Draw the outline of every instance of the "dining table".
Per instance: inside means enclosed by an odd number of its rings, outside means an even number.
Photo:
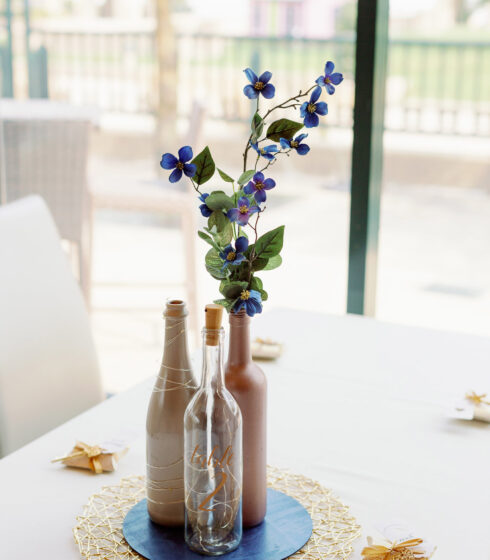
[[[270,338],[283,344],[279,359],[259,362],[268,379],[268,462],[273,466],[316,479],[347,505],[363,529],[350,558],[360,559],[367,536],[377,537],[379,524],[403,523],[411,532],[436,546],[434,560],[490,560],[490,423],[451,418],[452,404],[470,391],[490,392],[490,338],[389,323],[357,315],[333,315],[289,309],[274,309],[255,317],[252,324],[253,337]],[[73,560],[81,558],[72,531],[89,497],[104,486],[117,484],[123,477],[145,474],[145,430],[146,412],[156,373],[149,371],[147,380],[99,404],[0,460],[0,558],[7,560]],[[95,444],[115,437],[125,438],[130,447],[114,472],[99,474],[63,466],[50,460],[69,451],[78,440]],[[196,374],[200,374],[200,352],[194,357]]]

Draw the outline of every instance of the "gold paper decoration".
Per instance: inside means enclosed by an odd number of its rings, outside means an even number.
[[[470,401],[474,404],[477,405],[485,404],[490,405],[490,401],[486,400],[487,395],[486,393],[482,394],[478,394],[474,391],[473,391],[466,393],[465,398]]]
[[[313,521],[313,534],[304,548],[289,558],[297,560],[318,560],[322,559],[337,560],[347,560],[353,551],[352,543],[361,535],[361,529],[355,519],[349,512],[349,508],[332,495],[331,490],[308,478],[275,468],[268,467],[269,486],[296,498],[309,512]],[[121,480],[120,484],[102,488],[100,492],[91,496],[81,515],[77,519],[77,524],[74,530],[74,536],[82,557],[88,560],[118,560],[143,559],[140,555],[132,550],[123,537],[122,526],[125,515],[136,503],[145,497],[145,482],[143,476],[133,476]]]
[[[389,546],[370,544],[371,545],[363,549],[362,554],[363,560],[428,560],[428,557],[424,554],[426,553],[415,549],[423,544],[423,540],[419,538],[415,538],[399,543],[393,543]]]
[[[105,471],[110,472],[115,471],[119,459],[129,450],[125,443],[117,441],[111,441],[105,442],[100,445],[91,445],[78,441],[68,455],[56,458],[51,461],[52,463],[61,462],[69,467],[73,467],[92,470],[96,474],[100,474]]]
[[[97,474],[100,474],[104,471],[100,459],[103,452],[100,446],[95,445],[95,446],[87,444],[83,442],[77,442],[71,452],[66,456],[53,459],[51,462],[62,462],[70,466],[83,466],[75,461],[76,462],[69,463],[72,459],[84,459],[83,467],[85,466]]]

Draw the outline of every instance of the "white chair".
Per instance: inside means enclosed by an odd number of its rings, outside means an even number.
[[[7,454],[101,401],[103,396],[96,353],[90,329],[88,316],[80,290],[71,272],[66,254],[62,249],[56,227],[45,203],[39,196],[31,196],[0,207],[0,456]]]

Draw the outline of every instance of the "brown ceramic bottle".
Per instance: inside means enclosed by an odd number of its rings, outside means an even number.
[[[186,319],[187,313],[185,303],[179,300],[172,300],[167,303],[165,313],[165,343],[161,367],[154,386],[149,405],[147,416],[147,505],[150,518],[157,524],[169,526],[184,525],[184,466],[183,462],[184,444],[183,418],[187,406],[195,393],[197,386],[191,367],[187,348]]]
[[[225,369],[225,385],[238,403],[242,413],[243,423],[243,484],[242,507],[243,523],[244,527],[252,527],[262,522],[266,514],[267,496],[267,444],[266,440],[267,424],[267,382],[264,373],[251,359],[250,338],[250,319],[243,310],[237,313],[230,312],[229,316],[230,326],[230,341],[228,359]]]

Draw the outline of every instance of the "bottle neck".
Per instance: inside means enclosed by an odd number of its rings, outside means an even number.
[[[189,370],[189,358],[187,342],[186,324],[186,320],[185,316],[177,317],[173,317],[167,315],[165,319],[165,338],[163,355],[162,360],[162,365],[174,370]]]
[[[203,368],[201,384],[201,388],[215,391],[224,387],[224,378],[223,355],[222,349],[223,345],[223,329],[216,331],[217,335],[215,340],[210,342],[208,329],[203,329]]]
[[[230,312],[229,316],[230,328],[230,337],[228,359],[228,365],[235,366],[248,364],[252,360],[251,356],[250,337],[250,318],[243,310],[237,313]]]

